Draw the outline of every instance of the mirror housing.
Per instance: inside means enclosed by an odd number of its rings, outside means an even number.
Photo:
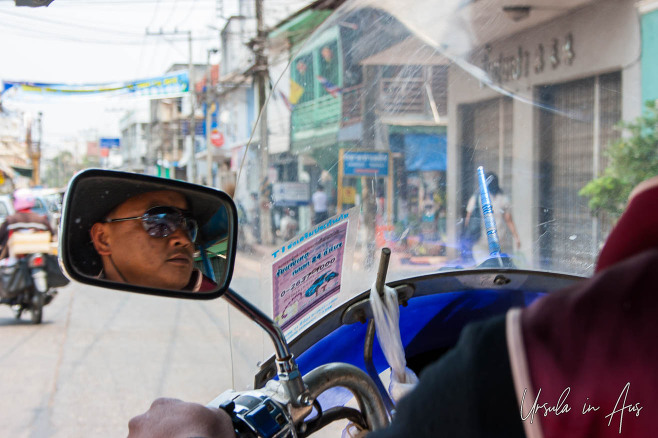
[[[79,173],[70,181],[63,203],[58,252],[62,269],[69,278],[84,284],[160,296],[197,299],[213,299],[221,296],[229,286],[234,267],[237,238],[237,210],[231,198],[220,190],[181,181],[125,172],[96,169],[91,169]],[[169,206],[161,199],[176,199],[179,205],[174,205],[198,223],[197,239],[192,242],[181,223],[164,237],[153,237],[146,229],[149,225],[141,217],[145,211],[155,206]],[[114,235],[112,254],[101,256],[98,251],[98,238],[92,238],[91,229],[98,224],[109,229],[108,235]],[[188,286],[175,289],[147,283],[163,274],[188,280]],[[132,209],[129,220],[107,222],[108,215],[119,207],[127,205]],[[138,269],[139,263],[129,259],[136,254],[138,260],[155,261],[153,272]],[[117,266],[127,267],[132,274],[144,272],[139,281],[128,280]],[[112,230],[128,230],[136,240],[119,238]],[[135,251],[125,251],[124,242],[133,244],[138,241],[144,243]],[[121,281],[108,279],[118,271]],[[122,264],[122,256],[128,260]]]

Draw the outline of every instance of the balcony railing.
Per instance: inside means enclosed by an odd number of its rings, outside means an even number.
[[[335,97],[328,95],[311,101],[296,105],[292,113],[293,129],[293,133],[298,132],[311,130],[331,125],[337,125],[341,117],[341,95]]]

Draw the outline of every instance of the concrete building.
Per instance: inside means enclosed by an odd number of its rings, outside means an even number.
[[[120,153],[122,156],[123,166],[123,170],[132,172],[145,173],[146,170],[149,134],[149,123],[150,119],[149,108],[149,104],[145,102],[136,109],[134,109],[124,114],[119,123],[119,127],[121,134],[121,142]]]
[[[603,169],[603,149],[620,134],[613,128],[621,120],[630,120],[640,114],[641,104],[636,98],[640,93],[640,24],[635,2],[628,0],[572,1],[513,22],[501,8],[479,31],[479,45],[471,50],[466,60],[489,75],[494,83],[484,85],[473,75],[456,66],[450,68],[448,102],[448,240],[458,241],[458,221],[475,186],[475,168],[480,165],[497,172],[502,186],[510,197],[524,252],[533,265],[560,271],[567,267],[585,273],[591,270],[607,225],[599,217],[591,217],[586,198],[578,196],[579,190]],[[469,12],[476,16],[479,4],[473,3]],[[606,40],[600,38],[602,28],[606,30]],[[569,111],[570,117],[561,116],[560,111]]]
[[[24,185],[29,181],[29,176],[26,172],[31,170],[31,163],[27,155],[27,151],[25,143],[25,128],[23,118],[23,114],[16,112],[3,111],[0,106],[0,193],[10,193],[19,183],[18,179],[24,179]]]

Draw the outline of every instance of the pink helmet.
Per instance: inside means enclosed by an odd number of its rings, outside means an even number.
[[[19,211],[33,208],[35,206],[35,202],[34,198],[27,197],[23,196],[18,196],[14,198],[14,202],[13,203],[15,211]]]

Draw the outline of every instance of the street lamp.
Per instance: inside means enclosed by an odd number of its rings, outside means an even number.
[[[218,52],[218,48],[212,48],[207,50],[207,66],[206,89],[205,99],[206,105],[206,118],[205,122],[206,142],[207,173],[207,184],[210,186],[214,186],[212,178],[212,162],[211,135],[211,94],[212,80],[210,60],[210,55]],[[214,92],[212,94],[214,97]]]

